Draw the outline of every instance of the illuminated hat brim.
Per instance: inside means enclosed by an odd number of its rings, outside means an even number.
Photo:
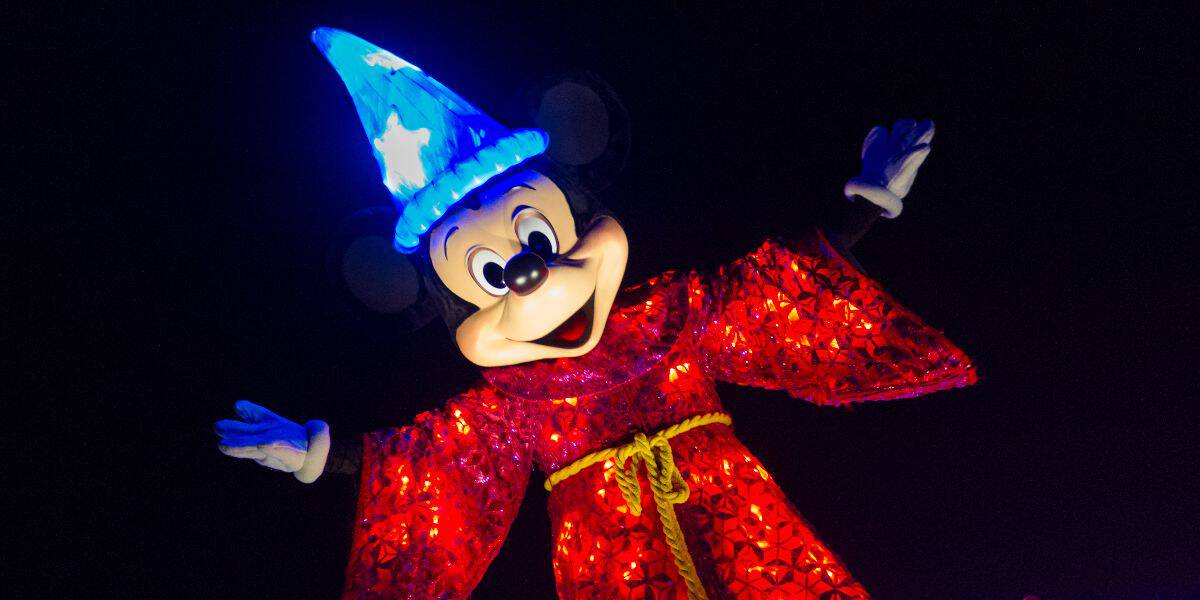
[[[483,185],[493,178],[531,158],[544,153],[550,140],[545,132],[535,129],[521,129],[506,135],[491,145],[480,148],[473,156],[455,164],[414,195],[413,200],[405,205],[396,225],[394,244],[399,252],[408,253],[415,251],[419,245],[419,237],[441,218],[447,210],[472,191]]]

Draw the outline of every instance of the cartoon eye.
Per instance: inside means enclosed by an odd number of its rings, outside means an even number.
[[[467,260],[467,266],[473,278],[482,289],[494,296],[502,296],[508,293],[508,288],[504,282],[504,259],[494,251],[486,248],[478,248],[470,253]]]
[[[522,246],[539,255],[548,261],[558,254],[558,241],[554,229],[544,215],[534,209],[530,208],[524,210],[517,216],[516,227],[517,236]]]

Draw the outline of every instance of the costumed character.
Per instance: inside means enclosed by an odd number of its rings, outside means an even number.
[[[821,405],[904,398],[974,383],[974,369],[964,353],[863,274],[847,255],[849,247],[877,216],[897,217],[934,133],[932,123],[906,120],[871,130],[863,145],[863,172],[844,187],[856,216],[845,226],[765,243],[714,271],[670,271],[628,287],[622,282],[629,245],[619,221],[596,201],[594,181],[612,177],[628,147],[628,118],[609,88],[592,75],[576,75],[552,81],[532,95],[528,106],[538,129],[508,130],[410,63],[351,34],[318,28],[312,39],[341,77],[351,95],[392,200],[387,241],[369,226],[339,252],[346,287],[369,306],[403,315],[416,324],[440,315],[465,358],[482,367],[482,379],[409,425],[333,443],[326,422],[298,424],[244,400],[235,406],[243,421],[220,421],[221,451],[312,481],[325,473],[354,473],[361,479],[345,597],[458,598],[469,596],[503,543],[535,468],[545,473],[552,532],[552,567],[562,598],[860,598],[868,595],[783,494],[769,473],[737,437],[714,387],[717,380],[778,391]]]

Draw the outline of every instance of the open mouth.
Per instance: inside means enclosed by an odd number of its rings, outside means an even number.
[[[589,339],[592,331],[593,322],[595,291],[583,306],[552,331],[543,337],[529,342],[543,345],[568,349],[580,347]]]

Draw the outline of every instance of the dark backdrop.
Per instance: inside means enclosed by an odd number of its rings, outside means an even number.
[[[629,166],[605,197],[630,234],[629,282],[668,268],[710,265],[739,256],[767,235],[797,233],[839,200],[843,180],[857,173],[859,143],[870,126],[906,116],[935,118],[938,134],[901,219],[877,225],[856,251],[869,273],[968,352],[980,367],[978,386],[909,400],[823,410],[772,392],[721,387],[740,434],[815,528],[879,598],[1183,598],[1200,596],[1200,461],[1194,261],[1197,62],[1185,49],[1191,15],[1143,9],[1060,10],[1005,6],[920,13],[909,9],[519,7],[271,2],[167,9],[169,3],[54,14],[24,53],[14,85],[35,102],[13,114],[33,136],[12,143],[30,187],[19,210],[51,228],[23,231],[36,254],[20,281],[60,284],[28,313],[35,337],[17,359],[38,386],[28,398],[45,418],[16,455],[42,482],[25,489],[50,532],[27,538],[51,575],[16,577],[44,592],[70,582],[103,596],[326,598],[338,593],[347,550],[356,484],[330,476],[311,486],[218,453],[210,426],[244,396],[297,420],[325,418],[340,435],[404,423],[472,381],[473,372],[437,327],[413,334],[345,310],[324,272],[324,253],[340,220],[357,209],[387,202],[349,96],[307,37],[317,24],[346,28],[407,58],[513,127],[510,101],[524,82],[559,67],[588,67],[611,81],[631,110],[635,148]],[[513,530],[475,597],[539,598],[553,595],[544,493],[536,474]],[[49,463],[24,458],[47,445],[68,451]]]

